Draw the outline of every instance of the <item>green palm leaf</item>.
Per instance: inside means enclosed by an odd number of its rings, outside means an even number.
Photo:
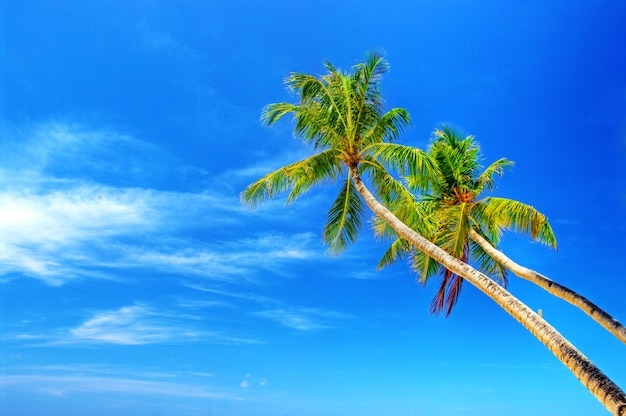
[[[408,182],[409,189],[427,190],[431,182],[440,180],[441,175],[435,162],[429,154],[420,149],[408,146],[384,142],[369,145],[365,150],[392,170],[397,172],[401,175],[405,175]]]
[[[435,234],[439,227],[439,222],[436,210],[438,205],[430,201],[408,201],[404,203],[391,204],[391,210],[397,218],[428,239],[433,240]],[[382,219],[375,217],[373,223],[375,234],[379,237],[385,239],[394,239],[398,236],[393,229]]]
[[[329,253],[336,255],[340,253],[346,248],[348,244],[354,242],[361,226],[364,207],[359,195],[352,184],[352,181],[349,179],[344,181],[341,191],[333,203],[327,215],[326,223],[323,233],[324,243],[329,245]]]
[[[467,214],[469,207],[467,203],[462,203],[451,206],[442,206],[438,211],[440,228],[437,234],[434,242],[445,250],[450,254],[460,259],[465,255],[465,247],[469,238],[468,235],[470,225]]]
[[[503,285],[506,286],[507,282],[507,269],[501,264],[495,260],[488,254],[484,250],[481,246],[471,239],[469,240],[470,254],[470,259],[472,263],[477,265],[479,269],[489,276],[490,276]]]
[[[434,277],[443,269],[440,263],[425,254],[421,251],[413,251],[409,254],[411,255],[410,260],[411,269],[418,275],[417,280],[424,285],[433,277]]]
[[[377,270],[379,270],[394,263],[395,262],[404,259],[411,251],[411,246],[409,242],[402,238],[398,238],[391,244],[379,262],[377,266]]]
[[[485,169],[481,175],[476,179],[475,184],[475,190],[478,195],[485,189],[492,192],[495,188],[495,181],[496,177],[501,177],[504,173],[505,170],[511,168],[515,163],[504,158],[501,158],[495,162]]]
[[[279,193],[291,190],[286,203],[290,203],[315,184],[320,183],[326,180],[334,180],[338,176],[342,169],[341,161],[338,157],[338,152],[334,150],[327,150],[303,160],[286,166],[268,174],[260,179],[251,184],[242,192],[241,197],[242,202],[251,207],[255,207],[265,199],[272,198]]]
[[[364,144],[368,144],[379,143],[383,141],[394,141],[400,134],[405,127],[410,124],[410,116],[407,110],[403,108],[393,108],[383,115],[377,118],[375,123],[367,130],[362,133],[362,137]],[[372,113],[367,115],[372,118]]]
[[[398,204],[398,201],[404,201],[407,203],[415,198],[413,196],[400,181],[390,174],[380,162],[366,153],[363,157],[361,169],[363,173],[369,174],[376,191],[382,201],[387,205]]]
[[[516,232],[529,237],[533,240],[542,243],[556,249],[556,238],[546,216],[542,214],[533,207],[529,205],[513,200],[502,198],[491,197],[485,199],[484,206],[480,208],[481,217],[494,218],[502,228]]]

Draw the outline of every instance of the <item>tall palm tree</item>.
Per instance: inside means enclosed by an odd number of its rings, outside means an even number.
[[[292,114],[295,121],[295,134],[319,152],[308,158],[276,170],[248,186],[241,196],[244,203],[253,206],[281,192],[289,191],[287,202],[292,202],[315,184],[337,180],[341,174],[345,175],[339,195],[331,205],[323,232],[324,240],[332,252],[339,252],[355,239],[364,215],[363,202],[378,216],[388,223],[402,238],[456,274],[469,281],[491,298],[544,343],[607,408],[616,415],[626,416],[626,395],[587,358],[553,328],[526,306],[489,278],[432,243],[402,222],[373,195],[363,182],[362,175],[366,175],[383,202],[407,198],[408,191],[385,170],[385,163],[393,169],[409,169],[410,173],[423,178],[436,178],[437,172],[426,152],[391,142],[409,122],[408,112],[403,109],[393,109],[384,113],[380,85],[381,76],[389,66],[380,54],[368,54],[364,62],[354,66],[352,72],[344,72],[326,63],[327,74],[319,77],[292,72],[285,84],[300,98],[297,104],[283,103],[271,104],[264,108],[262,120],[270,126],[287,114]]]
[[[471,261],[487,274],[505,283],[507,270],[542,287],[550,293],[578,307],[621,340],[626,343],[626,328],[610,315],[581,295],[532,270],[515,263],[496,248],[505,229],[527,235],[533,240],[556,249],[556,239],[546,217],[534,208],[520,202],[504,198],[481,197],[484,190],[492,191],[497,177],[513,164],[504,158],[498,160],[482,171],[480,163],[480,149],[473,136],[465,135],[447,125],[443,125],[434,132],[434,138],[428,150],[440,171],[440,182],[424,183],[420,177],[408,177],[408,184],[419,193],[419,201],[408,200],[403,203],[411,205],[422,214],[427,210],[433,221],[427,222],[412,215],[403,220],[420,229],[432,241],[454,256],[464,261]],[[421,253],[417,252],[410,256],[413,267],[421,276],[421,281],[425,282],[436,273],[442,274],[442,282],[433,302],[431,310],[439,313],[446,306],[446,313],[449,314],[459,295],[463,279],[443,267]],[[381,267],[408,253],[406,242],[398,242],[390,248],[381,261]],[[378,232],[383,235],[388,227],[378,220]]]

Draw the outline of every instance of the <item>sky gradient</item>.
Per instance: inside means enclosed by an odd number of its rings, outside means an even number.
[[[558,252],[509,234],[500,246],[511,258],[583,294],[625,324],[626,140],[626,7],[620,1],[512,1],[502,5],[484,1],[147,1],[6,1],[0,5],[0,261],[1,341],[0,413],[13,416],[107,416],[290,416],[603,415],[609,413],[542,344],[490,300],[467,283],[450,318],[428,314],[438,281],[422,287],[405,263],[375,271],[386,244],[375,240],[366,225],[356,244],[339,257],[329,257],[320,237],[325,216],[338,189],[331,184],[315,188],[288,207],[280,197],[253,211],[241,206],[238,195],[251,181],[311,153],[294,138],[289,120],[267,129],[258,120],[264,104],[292,100],[282,82],[291,71],[322,75],[324,59],[345,70],[363,59],[367,50],[384,51],[391,67],[381,86],[388,107],[407,107],[413,122],[399,142],[426,149],[435,126],[448,121],[477,137],[486,165],[503,156],[516,162],[514,169],[505,173],[494,195],[525,201],[549,217],[559,243]],[[626,347],[574,307],[511,275],[509,291],[542,315],[622,388],[626,390]]]

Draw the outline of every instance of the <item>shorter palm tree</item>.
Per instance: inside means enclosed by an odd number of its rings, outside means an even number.
[[[430,240],[458,259],[473,264],[496,281],[506,284],[507,269],[487,253],[482,246],[471,238],[472,232],[477,234],[496,247],[505,228],[527,234],[534,240],[556,248],[556,240],[546,217],[532,207],[517,201],[505,198],[483,197],[482,193],[495,189],[495,179],[503,174],[504,170],[512,166],[512,162],[503,158],[494,162],[484,170],[480,164],[480,149],[473,136],[465,135],[446,125],[436,130],[428,151],[439,171],[438,180],[426,182],[420,177],[410,175],[406,178],[408,187],[417,194],[417,199],[398,201],[395,208],[401,219],[424,235]],[[463,279],[420,251],[411,251],[405,241],[397,239],[383,256],[379,268],[408,255],[413,269],[419,274],[421,283],[425,283],[437,274],[441,275],[441,284],[431,305],[431,312],[438,313],[445,310],[446,316],[450,314],[460,295]],[[379,235],[389,235],[389,227],[378,220],[376,227]]]
[[[444,125],[434,132],[434,138],[429,150],[440,171],[441,182],[424,183],[421,178],[409,176],[406,181],[419,196],[417,201],[405,200],[400,211],[407,215],[407,202],[419,216],[412,215],[405,219],[434,242],[459,259],[471,262],[492,278],[506,284],[507,270],[524,279],[531,281],[554,295],[581,309],[626,344],[626,328],[610,315],[581,295],[532,270],[517,264],[496,248],[504,231],[509,230],[529,236],[533,240],[556,249],[556,239],[546,217],[533,207],[510,199],[490,197],[480,198],[483,191],[493,191],[496,177],[500,177],[513,163],[501,158],[483,170],[479,164],[480,150],[473,136],[466,136],[448,126]],[[446,308],[446,314],[450,313],[458,298],[463,280],[419,251],[410,254],[412,267],[420,274],[420,281],[425,282],[438,272],[442,277],[442,283],[433,301],[431,310],[436,313]],[[397,238],[382,259],[380,266],[386,265],[409,253],[407,242]],[[379,220],[377,227],[379,234],[384,234],[390,229]]]

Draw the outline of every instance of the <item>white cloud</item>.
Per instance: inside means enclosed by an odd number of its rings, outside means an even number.
[[[349,315],[331,311],[314,308],[294,308],[286,309],[277,309],[265,310],[251,313],[255,316],[275,321],[286,327],[302,331],[307,331],[321,329],[325,329],[333,327],[328,321],[335,321],[339,319],[346,319],[352,317]]]
[[[135,304],[112,310],[108,310],[92,313],[90,317],[74,328],[62,328],[50,329],[44,334],[29,333],[5,334],[4,341],[17,341],[23,344],[27,343],[33,346],[92,344],[140,345],[151,344],[176,344],[192,342],[200,342],[223,345],[264,344],[262,340],[228,335],[216,330],[208,330],[203,327],[204,321],[202,317],[187,314],[183,312],[173,312],[158,310],[146,305]]]
[[[266,386],[268,381],[264,378],[259,379],[253,378],[251,374],[246,374],[244,379],[240,382],[240,387],[246,389],[254,385],[262,386]]]
[[[190,326],[190,321],[203,319],[188,314],[163,312],[144,305],[132,305],[109,311],[99,312],[77,327],[70,330],[70,336],[64,342],[69,343],[108,343],[126,345],[135,345],[161,343],[205,342],[227,345],[254,344],[263,344],[263,341],[247,338],[229,336],[216,331],[207,331]]]
[[[0,168],[0,181],[9,186],[15,185],[19,190],[25,183],[38,189],[44,189],[49,186],[64,187],[66,182],[78,179],[102,182],[122,181],[126,183],[143,181],[164,171],[164,167],[171,165],[170,157],[152,144],[111,128],[90,129],[77,123],[56,120],[50,122],[37,124],[20,128],[7,129],[1,145],[6,155]]]
[[[181,323],[176,321],[175,317],[168,317],[158,313],[145,306],[134,305],[123,307],[117,310],[101,312],[86,321],[76,328],[70,330],[72,337],[77,340],[82,340],[127,345],[132,345],[156,343],[177,340],[177,341],[193,339],[197,339],[200,335],[195,331],[181,327]]]
[[[158,215],[154,208],[149,206],[149,193],[137,190],[119,190],[106,187],[83,187],[69,191],[61,191],[37,195],[33,195],[11,191],[0,193],[0,275],[23,274],[43,280],[49,284],[57,285],[80,275],[86,275],[91,267],[84,267],[81,273],[81,264],[102,261],[97,255],[90,260],[92,252],[107,245],[116,236],[130,234],[153,227]]]
[[[148,225],[154,220],[155,212],[148,204],[151,192],[133,189],[120,189],[98,186],[84,186],[69,190],[33,195],[27,193],[9,192],[0,193],[0,230],[4,235],[1,241],[24,244],[29,243],[52,245],[71,240],[82,240],[90,238],[117,234],[130,231],[130,229]]]
[[[193,225],[199,230],[223,227],[225,222],[239,220],[238,211],[215,196],[169,192],[159,192],[154,190],[114,188],[95,185],[44,194],[32,195],[12,191],[0,193],[0,276],[8,277],[22,274],[42,280],[50,285],[59,285],[77,277],[104,277],[101,268],[107,268],[109,273],[116,273],[113,269],[147,268],[164,273],[198,276],[221,280],[239,276],[250,280],[258,269],[271,270],[279,275],[285,273],[283,263],[320,257],[319,240],[311,233],[266,235],[255,237],[230,238],[225,242],[213,239],[206,241],[191,240],[182,234]],[[150,244],[144,244],[149,236]],[[120,278],[116,275],[108,278]]]
[[[270,308],[254,312],[250,312],[250,315],[260,318],[271,320],[277,322],[285,327],[302,331],[308,331],[322,329],[326,329],[335,327],[337,321],[352,319],[352,315],[341,312],[334,311],[317,308],[312,308],[292,306],[276,299],[252,293],[230,291],[215,287],[206,287],[191,283],[187,283],[186,286],[199,291],[210,293],[232,299],[242,301],[247,303],[252,302]]]
[[[78,372],[49,373],[35,370],[26,374],[5,374],[0,380],[0,384],[6,392],[18,390],[26,391],[30,394],[37,392],[43,395],[51,395],[57,397],[61,397],[76,393],[120,394],[127,396],[134,395],[169,396],[226,400],[243,400],[234,393],[218,388],[211,388],[204,384],[199,385],[191,383],[187,380],[167,381],[160,380],[149,377],[142,378],[118,376],[105,374],[91,373],[83,368]]]
[[[226,297],[231,298],[258,303],[265,304],[279,304],[279,302],[274,299],[261,295],[254,293],[249,293],[230,291],[219,288],[213,287],[207,287],[192,283],[185,283],[185,286],[203,292],[207,292]]]
[[[159,273],[176,274],[221,280],[237,276],[250,280],[258,270],[264,269],[279,274],[285,274],[284,262],[303,260],[320,256],[320,239],[309,233],[290,235],[277,234],[254,237],[248,236],[246,222],[260,218],[241,207],[237,196],[205,191],[199,193],[166,191],[140,185],[155,175],[171,175],[184,170],[153,145],[111,129],[91,130],[76,124],[55,121],[19,131],[14,128],[2,145],[11,156],[0,170],[0,182],[4,188],[0,193],[0,282],[25,276],[39,279],[50,285],[61,285],[76,278],[101,278],[123,280],[121,272],[139,268]],[[225,226],[240,230],[241,236],[225,233]],[[191,238],[188,234],[202,232],[206,239]],[[111,178],[124,182],[124,186],[114,185]],[[110,183],[97,183],[103,179]]]

